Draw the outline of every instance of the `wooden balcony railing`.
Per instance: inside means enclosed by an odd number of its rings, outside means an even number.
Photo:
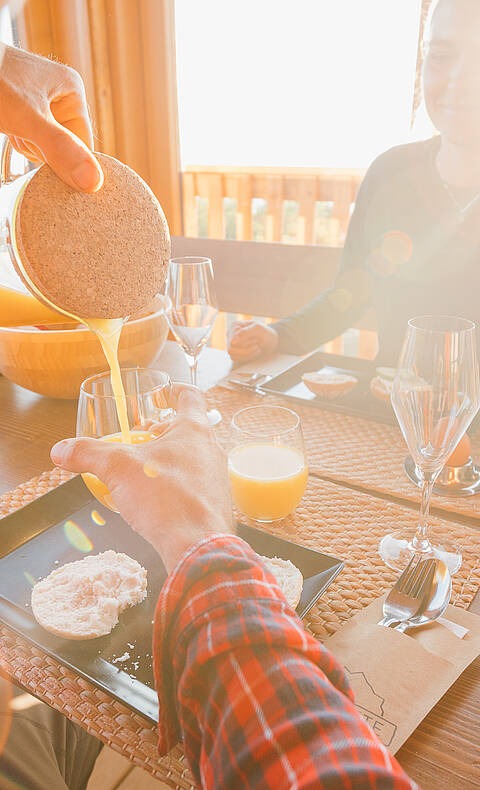
[[[343,244],[356,194],[365,171],[358,169],[235,167],[207,166],[194,165],[186,168],[182,175],[184,232],[186,236],[197,236],[305,244],[326,244],[339,247]]]
[[[338,247],[343,245],[357,192],[365,171],[357,169],[236,167],[190,165],[182,174],[184,236],[288,243],[293,244],[318,244]],[[376,332],[363,328],[353,330],[326,344],[324,349],[336,353],[356,353],[369,359],[375,356],[377,344]],[[214,347],[225,348],[225,339],[229,324],[235,318],[250,318],[251,316],[233,316],[222,313],[218,319],[210,342]]]

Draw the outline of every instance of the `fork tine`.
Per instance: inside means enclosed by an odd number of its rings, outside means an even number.
[[[417,557],[417,561],[415,566],[409,578],[405,587],[404,592],[409,595],[413,595],[412,591],[415,586],[417,581],[419,577],[423,578],[422,573],[425,569],[425,565],[427,561],[421,557]]]
[[[422,584],[420,589],[419,589],[417,597],[422,598],[424,597],[426,593],[430,593],[433,583],[435,575],[437,571],[437,561],[433,558],[429,560],[427,573]]]
[[[413,555],[411,560],[405,571],[405,576],[400,578],[401,585],[397,588],[401,593],[409,594],[410,590],[418,572],[418,568],[421,561],[417,555]]]
[[[412,555],[411,559],[401,574],[398,578],[395,584],[395,588],[399,591],[402,591],[406,580],[409,576],[411,569],[415,559],[415,555]]]
[[[431,559],[421,561],[421,566],[417,575],[413,582],[412,588],[410,592],[411,595],[416,598],[420,597],[423,588],[428,582],[431,575],[431,569],[435,567],[435,560]]]

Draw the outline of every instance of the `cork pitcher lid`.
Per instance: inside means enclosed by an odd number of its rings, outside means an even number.
[[[137,173],[114,158],[96,153],[104,173],[104,186],[94,194],[80,193],[66,184],[46,165],[41,166],[28,183],[19,203],[16,218],[16,242],[24,271],[17,271],[29,288],[29,278],[44,297],[63,310],[83,318],[116,318],[131,315],[146,306],[161,290],[165,282],[170,254],[170,239],[166,219],[155,195]]]

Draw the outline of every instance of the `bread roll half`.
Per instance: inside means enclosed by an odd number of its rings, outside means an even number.
[[[300,599],[303,587],[303,577],[301,572],[291,561],[282,559],[277,557],[272,558],[261,556],[261,560],[268,570],[275,578],[280,588],[288,603],[292,608],[296,608]]]
[[[109,634],[118,622],[119,614],[128,607],[138,604],[147,596],[147,572],[137,561],[122,553],[109,550],[99,554],[86,557],[59,567],[34,586],[31,597],[32,611],[39,624],[48,631],[62,638],[78,640],[95,638]]]

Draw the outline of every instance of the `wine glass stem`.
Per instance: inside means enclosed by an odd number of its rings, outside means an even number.
[[[197,355],[193,356],[188,355],[187,358],[190,370],[190,377],[192,386],[197,386],[197,375],[198,357]]]
[[[415,550],[420,552],[428,550],[430,547],[430,542],[427,535],[428,529],[428,523],[430,499],[436,476],[435,474],[434,476],[425,477],[423,483],[419,522],[417,530],[412,542]]]

